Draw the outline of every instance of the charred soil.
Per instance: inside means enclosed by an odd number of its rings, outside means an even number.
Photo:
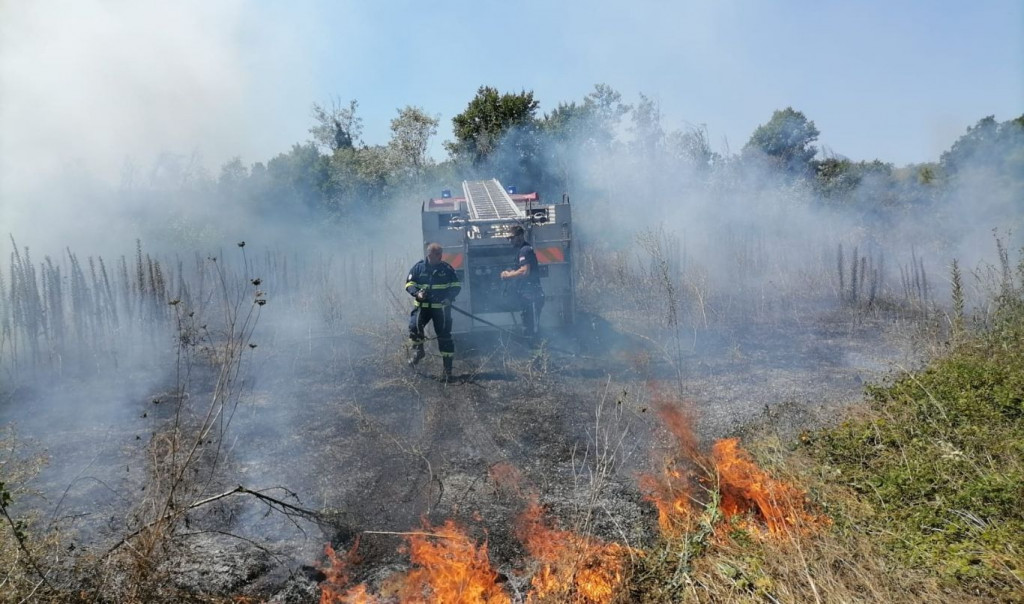
[[[787,435],[826,422],[848,403],[861,399],[863,382],[879,378],[894,361],[909,362],[889,336],[888,323],[836,313],[811,321],[759,325],[692,332],[670,360],[643,338],[595,321],[584,334],[529,346],[494,333],[457,337],[459,351],[453,379],[442,379],[440,357],[432,353],[415,368],[406,366],[402,337],[311,338],[299,344],[262,345],[224,445],[217,490],[239,485],[295,507],[291,514],[243,493],[195,509],[184,532],[175,536],[164,565],[179,600],[242,596],[279,601],[315,601],[325,568],[324,545],[330,543],[340,552],[357,548],[358,564],[351,565],[349,581],[387,595],[392,576],[409,571],[408,536],[452,519],[488,550],[488,556],[513,600],[523,597],[531,570],[516,522],[532,500],[540,503],[553,524],[634,548],[650,542],[657,532],[657,514],[636,482],[666,438],[652,410],[653,392],[667,389],[693,407],[698,438],[706,442],[738,433],[749,423],[768,420]],[[67,465],[77,450],[104,448],[85,474],[109,477],[141,453],[135,442],[152,424],[134,425],[112,439],[93,430],[97,443],[47,439],[45,422],[23,425],[23,431],[45,445],[53,462],[43,476],[52,487],[68,479]],[[136,418],[159,411],[166,398],[148,392],[140,405],[122,401],[117,412]],[[83,542],[108,540],[117,530],[95,522],[77,525]],[[87,497],[64,505],[64,515],[93,514]],[[145,488],[141,477],[134,483],[108,484],[110,491]],[[45,417],[47,396],[39,395],[37,419]],[[103,507],[109,521],[116,501]]]

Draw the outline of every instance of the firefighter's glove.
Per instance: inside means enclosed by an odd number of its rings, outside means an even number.
[[[425,302],[429,301],[429,293],[425,290],[419,290],[415,295],[415,299],[421,302]]]

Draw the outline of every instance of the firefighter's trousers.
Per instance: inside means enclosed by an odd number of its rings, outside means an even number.
[[[525,336],[530,337],[537,335],[539,328],[539,321],[540,313],[544,305],[545,299],[543,291],[538,287],[526,286],[520,291],[518,297],[521,310],[521,316],[524,333]]]
[[[416,307],[411,312],[409,325],[410,339],[414,346],[422,347],[425,340],[425,328],[427,324],[433,322],[433,328],[437,337],[438,347],[441,356],[447,359],[453,358],[455,351],[454,341],[451,335],[452,323],[450,306],[445,306],[441,308]]]

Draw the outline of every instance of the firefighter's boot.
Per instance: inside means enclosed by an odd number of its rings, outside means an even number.
[[[453,358],[450,356],[443,356],[443,376],[445,380],[449,380],[452,376],[452,372]]]
[[[425,357],[425,353],[424,348],[422,344],[417,344],[419,345],[414,345],[408,361],[409,366],[412,367],[416,365]]]

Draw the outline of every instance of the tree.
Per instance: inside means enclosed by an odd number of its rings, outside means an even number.
[[[621,103],[621,94],[605,84],[597,84],[592,92],[587,95],[581,103],[560,103],[550,115],[545,115],[542,124],[542,129],[558,137],[584,147],[606,148],[614,142],[616,130],[620,121],[632,108],[628,105]]]
[[[564,191],[570,188],[570,183],[574,181],[574,167],[581,157],[580,151],[586,147],[591,140],[594,119],[593,110],[584,104],[562,102],[549,114],[545,114],[538,124],[542,137],[541,152],[544,158],[545,168],[542,181],[534,184],[539,188],[547,186]]]
[[[290,152],[273,157],[267,164],[266,174],[270,182],[267,194],[277,205],[288,204],[298,200],[297,208],[316,213],[323,210],[324,200],[328,195],[330,176],[328,158],[320,154],[315,144],[309,143],[302,145],[294,144]]]
[[[743,150],[746,156],[763,156],[773,164],[794,175],[809,175],[812,171],[814,158],[818,149],[811,144],[815,141],[820,133],[812,121],[808,120],[802,112],[787,107],[783,110],[775,110],[769,122],[756,128]]]
[[[453,159],[468,161],[475,165],[479,165],[495,151],[505,135],[513,128],[531,128],[535,123],[534,115],[540,103],[533,98],[533,91],[527,92],[500,94],[495,88],[482,86],[463,112],[453,118],[455,141],[444,143]]]
[[[667,145],[670,152],[688,168],[694,175],[707,176],[714,164],[721,160],[721,155],[711,149],[707,127],[703,124],[698,127],[690,127],[686,132],[674,131],[667,136]]]
[[[880,160],[853,162],[846,158],[835,156],[831,156],[817,163],[814,184],[817,193],[830,204],[871,214],[878,214],[885,210],[890,210],[905,204],[902,179],[902,173],[898,179],[894,166]]]
[[[222,166],[218,180],[218,187],[221,193],[225,198],[232,199],[236,199],[240,197],[244,188],[248,182],[249,172],[239,157],[236,156]]]
[[[1001,176],[1010,177],[1018,181],[1024,181],[1024,114],[1016,119],[1000,123],[992,116],[985,117],[972,127],[968,127],[967,132],[954,142],[950,149],[940,156],[940,164],[949,175],[953,176],[970,168],[980,168],[991,171]]]
[[[621,95],[607,85],[597,84],[594,91],[587,95],[581,103],[560,103],[550,114],[546,114],[540,123],[541,130],[550,134],[555,138],[570,141],[576,145],[596,147],[606,147],[614,141],[614,133],[622,117],[630,111],[632,107],[621,103]]]
[[[222,188],[237,188],[248,176],[248,170],[244,165],[239,157],[237,155],[221,167],[218,183]]]
[[[861,175],[855,164],[846,158],[832,156],[826,158],[819,163],[816,169],[815,187],[817,191],[823,198],[844,203],[860,183]]]
[[[356,116],[356,110],[359,103],[355,100],[350,100],[348,107],[343,107],[338,99],[334,99],[330,108],[326,108],[316,103],[313,104],[312,111],[313,117],[316,122],[309,130],[313,137],[313,142],[322,150],[329,153],[342,149],[350,149],[361,143],[362,119]]]
[[[436,133],[440,118],[430,116],[418,107],[407,106],[403,109],[398,111],[398,117],[391,120],[391,128],[392,136],[388,146],[388,153],[393,170],[415,179],[419,179],[424,168],[428,163],[427,148],[431,137]]]
[[[606,84],[596,84],[593,91],[587,95],[584,101],[584,106],[592,117],[591,122],[593,129],[591,137],[596,144],[610,145],[614,142],[615,136],[614,132],[622,118],[632,110],[631,106],[621,102],[621,94]]]
[[[576,177],[580,170],[601,172],[600,164],[609,157],[611,148],[615,141],[615,133],[623,116],[630,111],[630,107],[621,103],[621,95],[606,84],[596,84],[593,91],[580,102],[561,102],[537,123],[541,139],[539,153],[543,158],[543,164],[534,171],[543,175],[542,179],[532,181],[540,188],[546,187],[553,191],[567,191],[583,184]]]
[[[664,137],[664,132],[661,125],[661,118],[660,109],[656,103],[641,93],[639,104],[633,109],[632,122],[632,131],[634,135],[633,145],[639,156],[649,162],[653,160],[657,152],[661,147]]]
[[[387,195],[390,173],[388,148],[379,145],[362,147],[355,149],[339,149],[327,160],[328,180],[324,190],[324,208],[329,217],[334,218],[365,216],[379,213],[383,208],[383,201]]]
[[[550,114],[545,114],[539,122],[540,131],[550,134],[554,138],[564,140],[579,140],[584,136],[593,118],[593,113],[586,105],[582,104],[560,102]]]
[[[991,116],[985,117],[958,139],[940,158],[940,163],[948,178],[948,198],[952,204],[971,208],[971,221],[975,224],[997,225],[1011,233],[1024,233],[1024,215],[1021,211],[1021,201],[1024,197],[1024,114],[1016,119],[999,123]]]

